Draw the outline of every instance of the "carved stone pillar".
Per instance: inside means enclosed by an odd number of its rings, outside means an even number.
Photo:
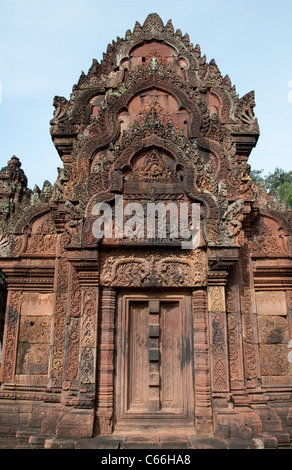
[[[66,258],[65,246],[68,241],[65,234],[59,234],[57,244],[55,273],[54,284],[54,290],[55,296],[54,303],[53,326],[51,346],[52,351],[51,354],[50,386],[53,388],[61,388],[62,384],[63,365],[64,353],[64,346],[66,323],[66,314],[68,295],[68,275],[69,265]]]
[[[114,327],[115,305],[115,290],[110,287],[103,287],[101,294],[99,343],[98,366],[99,373],[97,393],[97,411],[96,432],[103,434],[110,434],[113,430],[113,418],[114,396]]]
[[[71,307],[75,304],[77,317],[73,316],[74,312],[68,306],[67,317],[69,324],[67,330],[65,363],[70,365],[70,359],[73,359],[73,368],[63,375],[63,403],[70,406],[65,407],[66,412],[57,427],[57,437],[79,437],[88,438],[92,436],[94,424],[94,414],[96,390],[97,370],[98,324],[99,296],[99,283],[98,254],[97,250],[79,250],[67,250],[67,258],[77,273],[81,299],[73,298],[74,293],[69,291],[68,303]],[[79,385],[79,392],[74,398],[70,391],[70,386],[67,374],[73,374],[74,382],[78,377]],[[73,353],[76,345],[76,322],[80,324],[78,345],[79,371],[77,372],[76,364],[77,354]],[[77,280],[71,267],[70,285],[76,287]],[[80,300],[80,321],[77,313]]]
[[[72,325],[72,329],[68,328],[67,343],[68,347],[67,354],[67,362],[74,358],[75,372],[72,371],[75,381],[77,373],[76,354],[74,356],[74,348],[77,347],[76,338],[78,334],[80,339],[78,351],[79,363],[79,397],[77,401],[79,406],[90,408],[94,407],[96,384],[96,373],[98,338],[98,321],[99,299],[99,262],[97,250],[67,250],[67,258],[72,265],[71,279],[70,284],[73,291],[69,290],[69,296],[67,320]],[[74,327],[76,323],[79,323],[79,333]],[[68,378],[65,374],[65,386],[66,388]],[[80,320],[78,321],[79,311],[80,313]]]
[[[87,400],[93,401],[95,397],[96,375],[97,350],[98,338],[98,311],[99,287],[94,285],[86,286],[82,285],[82,315],[81,322],[80,345],[80,367],[79,371],[80,391],[80,395],[84,395]]]
[[[243,284],[240,295],[242,322],[243,344],[244,365],[246,386],[249,388],[254,388],[259,385],[260,377],[260,367],[257,334],[256,312],[254,286],[252,267],[250,262],[249,249],[247,243],[241,248],[241,253],[240,261]]]
[[[209,344],[207,310],[206,293],[203,289],[193,291],[192,299],[193,307],[194,349],[194,364],[195,386],[195,423],[196,431],[204,433],[212,431],[212,412],[211,403],[210,380]]]
[[[63,382],[63,391],[67,390],[70,397],[70,391],[74,391],[78,390],[79,378],[79,354],[80,336],[81,314],[81,308],[82,292],[76,271],[72,264],[69,265],[69,283],[66,319],[66,333],[65,338],[64,359]]]
[[[221,285],[217,286],[208,286],[208,305],[209,315],[210,337],[211,363],[212,392],[229,392],[229,387],[228,355],[227,342],[227,329],[226,318],[225,295],[225,287]]]
[[[4,333],[3,344],[2,356],[1,373],[0,381],[5,384],[6,383],[10,383],[14,381],[16,363],[17,341],[20,313],[20,300],[19,293],[14,291],[9,290],[8,293],[6,313]]]
[[[229,281],[226,287],[226,300],[227,322],[228,345],[229,363],[230,385],[231,391],[239,393],[240,390],[244,391],[244,375],[243,362],[242,339],[240,303],[239,280],[237,264],[232,271]]]

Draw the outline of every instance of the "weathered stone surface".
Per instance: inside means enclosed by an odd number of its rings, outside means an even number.
[[[281,376],[292,375],[292,364],[288,360],[288,352],[287,345],[281,344],[260,344],[259,348],[261,361],[261,371],[263,376],[267,375],[272,376]]]
[[[281,201],[251,180],[248,158],[259,137],[259,128],[254,112],[254,91],[239,97],[228,76],[223,77],[214,59],[208,63],[199,46],[191,44],[188,35],[174,29],[170,20],[165,26],[157,14],[150,14],[144,22],[110,44],[100,64],[94,59],[88,73],[82,73],[68,100],[58,96],[54,97],[50,134],[61,159],[57,180],[53,186],[46,180],[42,188],[27,189],[27,179],[18,158],[14,156],[0,172],[0,338],[1,344],[0,447],[5,440],[26,447],[73,448],[80,439],[90,439],[100,446],[201,448],[262,448],[288,445],[291,433],[292,339],[292,214]]]
[[[287,345],[289,338],[287,319],[279,316],[260,316],[258,319],[259,336],[259,340],[260,344],[274,344],[281,343]]]
[[[283,291],[270,291],[266,292],[262,291],[256,293],[257,307],[257,313],[260,315],[287,315],[287,304],[286,293]]]

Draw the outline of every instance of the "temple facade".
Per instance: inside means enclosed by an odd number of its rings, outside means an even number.
[[[44,445],[62,439],[84,439],[121,432],[154,433],[164,430],[225,438],[258,439],[270,446],[290,445],[292,425],[292,214],[281,201],[251,180],[248,158],[259,137],[259,127],[253,111],[255,104],[253,91],[240,98],[228,76],[223,77],[213,59],[208,63],[198,47],[191,44],[188,35],[174,29],[170,20],[165,26],[157,14],[150,14],[144,23],[110,44],[101,62],[94,60],[87,74],[82,73],[69,98],[55,96],[50,132],[61,161],[55,185],[45,182],[43,188],[29,189],[19,160],[15,155],[0,172],[0,331],[1,346],[0,439],[3,446],[9,442]]]

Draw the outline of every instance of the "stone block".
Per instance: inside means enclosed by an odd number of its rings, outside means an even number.
[[[64,415],[62,419],[58,424],[56,428],[56,438],[88,438],[92,437],[94,420],[94,410],[87,411],[83,410],[72,410]]]
[[[261,372],[263,376],[281,376],[292,375],[292,364],[288,360],[288,350],[287,345],[281,344],[263,344],[259,345]]]
[[[256,299],[257,311],[258,315],[287,315],[287,306],[286,293],[283,291],[260,291],[256,293]]]
[[[256,435],[260,435],[262,431],[262,424],[258,414],[251,411],[234,412],[236,411],[230,412],[221,413],[215,412],[214,417],[214,434],[219,437],[226,438],[233,438],[250,439]]]
[[[263,432],[271,432],[282,431],[282,425],[281,420],[274,410],[273,409],[266,406],[257,406],[252,408],[254,408],[254,409],[261,419]]]
[[[288,334],[288,327],[287,320],[281,316],[259,316],[258,321],[259,343],[262,344],[272,344],[283,343],[287,344],[289,339]]]

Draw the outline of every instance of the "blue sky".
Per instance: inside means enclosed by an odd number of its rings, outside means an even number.
[[[252,153],[249,162],[254,169],[264,169],[264,175],[279,167],[290,172],[292,153],[292,37],[291,32],[292,0],[244,0],[209,0],[205,2],[194,0],[148,0],[144,2],[129,0],[30,0],[0,0],[0,76],[1,92],[0,115],[0,167],[5,166],[13,154],[19,156],[32,189],[36,183],[41,187],[46,178],[53,184],[57,176],[57,169],[62,163],[52,143],[49,131],[49,122],[53,115],[53,99],[55,95],[69,97],[73,86],[78,80],[82,70],[87,72],[94,58],[100,61],[109,43],[118,36],[123,37],[128,29],[133,30],[136,20],[143,23],[148,13],[157,12],[165,23],[171,18],[175,29],[189,34],[192,44],[199,44],[208,61],[214,58],[223,75],[228,74],[239,95],[255,90],[256,104],[255,113],[258,119],[261,133],[257,146]]]

